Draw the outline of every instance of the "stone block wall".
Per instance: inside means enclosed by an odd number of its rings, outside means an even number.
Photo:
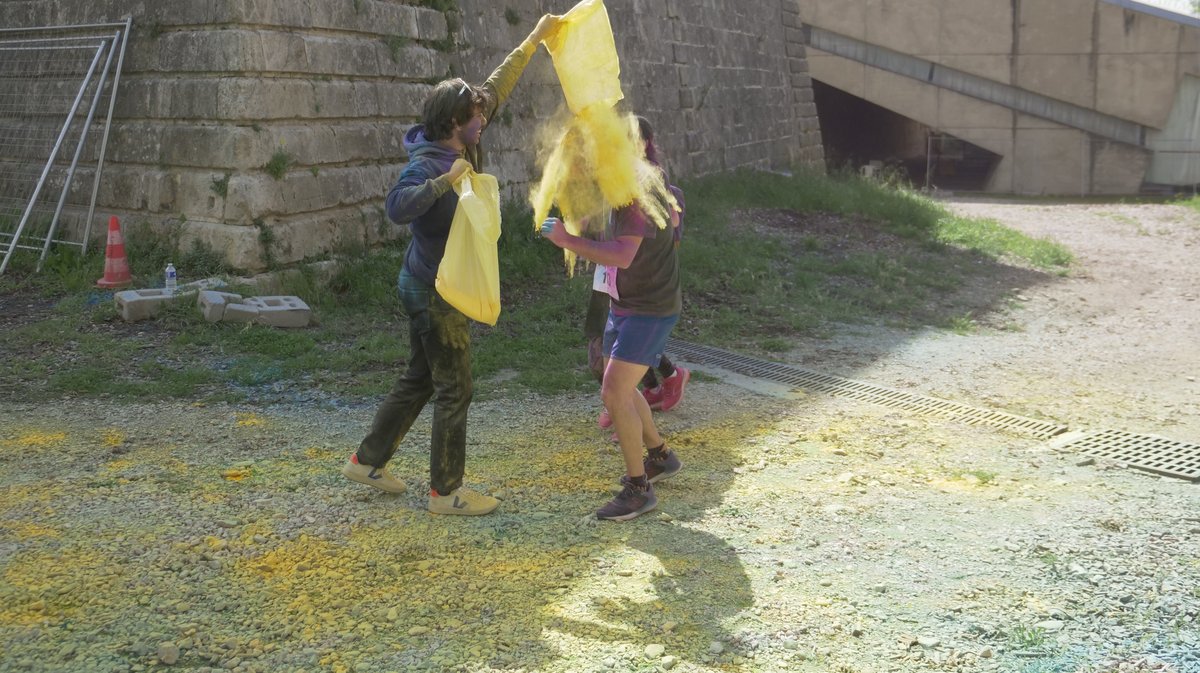
[[[8,0],[0,3],[0,26],[35,26],[117,21],[132,12],[133,22],[96,216],[122,215],[125,221],[184,222],[184,246],[196,239],[212,246],[237,268],[254,270],[322,255],[344,243],[381,241],[403,234],[382,215],[383,198],[405,163],[401,136],[416,121],[430,84],[454,74],[479,82],[526,36],[542,12],[564,13],[574,3],[542,0],[460,0],[440,3],[390,0],[158,0],[148,4],[111,0]],[[621,58],[628,107],[651,119],[673,175],[686,176],[744,167],[779,169],[822,161],[820,134],[793,0],[608,0],[608,7]],[[547,53],[540,49],[510,101],[485,134],[491,173],[497,174],[508,198],[524,198],[536,173],[532,138],[563,101]],[[423,5],[449,5],[445,11]]]

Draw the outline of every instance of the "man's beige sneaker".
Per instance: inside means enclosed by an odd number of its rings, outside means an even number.
[[[465,515],[474,516],[485,515],[496,509],[500,501],[493,497],[481,494],[464,487],[460,487],[447,495],[441,496],[432,491],[429,497],[428,506],[429,511],[436,514]]]
[[[398,494],[407,491],[404,483],[393,476],[386,467],[378,468],[358,463],[357,454],[353,454],[342,470],[342,474],[347,478],[353,481],[368,485],[388,493]]]

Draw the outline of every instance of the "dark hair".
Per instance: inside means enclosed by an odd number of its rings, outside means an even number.
[[[465,125],[478,111],[486,109],[490,98],[485,89],[471,85],[461,78],[453,78],[438,83],[426,98],[423,110],[424,135],[427,140],[435,141],[447,139],[452,135],[455,125]]]
[[[653,140],[653,130],[647,119],[641,116],[636,117],[640,136],[644,144],[645,153],[647,160],[656,165],[659,165],[657,148]]]

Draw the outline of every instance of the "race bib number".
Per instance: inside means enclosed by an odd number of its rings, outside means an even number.
[[[620,299],[617,288],[617,267],[596,264],[593,280],[593,290],[607,293],[613,299]]]

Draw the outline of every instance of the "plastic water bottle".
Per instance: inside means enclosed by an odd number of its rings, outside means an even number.
[[[173,263],[168,263],[165,272],[165,290],[168,295],[174,295],[177,288],[177,273]]]

